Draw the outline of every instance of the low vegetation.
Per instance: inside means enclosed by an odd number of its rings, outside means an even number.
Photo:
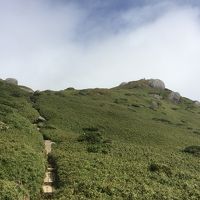
[[[193,106],[193,101],[182,97],[180,104],[175,104],[167,99],[170,90],[161,91],[151,88],[143,81],[133,82],[125,86],[108,89],[98,89],[76,90],[72,88],[57,92],[52,91],[36,92],[32,95],[20,90],[16,87],[1,83],[0,106],[0,126],[1,132],[0,159],[4,165],[0,165],[0,194],[2,198],[21,199],[25,196],[29,196],[33,199],[39,199],[38,195],[41,188],[45,164],[42,152],[43,151],[42,138],[33,124],[39,114],[47,119],[46,123],[40,126],[43,137],[55,141],[50,158],[56,170],[56,191],[51,199],[57,200],[98,199],[141,200],[195,200],[200,199],[200,168],[199,155],[200,133],[199,135],[200,108]]]
[[[45,165],[43,153],[43,139],[42,137],[32,123],[36,120],[39,115],[37,111],[33,109],[28,94],[20,89],[16,86],[7,84],[1,80],[0,83],[0,154],[0,199],[5,200],[23,200],[27,197],[38,200],[40,193],[41,189],[41,185],[43,178]]]
[[[200,146],[188,146],[190,147],[186,147],[184,150],[184,152],[192,154],[200,157]]]
[[[98,128],[93,128],[94,127],[90,128],[84,128],[83,130],[87,131],[85,132],[81,135],[78,137],[78,141],[81,142],[86,142],[88,144],[87,147],[87,151],[93,153],[98,153],[100,152],[105,154],[109,153],[109,152],[111,148],[111,140],[104,140],[102,136],[98,131]]]
[[[80,90],[82,91],[68,89],[60,92],[59,95],[49,91],[43,92],[35,98],[35,105],[40,111],[40,113],[48,119],[46,126],[41,131],[46,137],[51,139],[56,142],[52,154],[56,162],[58,179],[56,192],[53,199],[65,200],[63,199],[98,199],[153,200],[157,199],[168,200],[177,200],[200,199],[200,163],[198,157],[183,151],[187,146],[197,146],[200,142],[200,136],[193,131],[199,129],[200,109],[196,107],[192,107],[192,101],[185,98],[178,104],[174,104],[167,99],[169,92],[168,90],[161,92],[146,86],[144,80],[141,84],[134,83],[133,86],[120,87],[108,90],[102,89]],[[151,109],[152,102],[158,102],[158,107]],[[52,126],[54,129],[48,128]]]

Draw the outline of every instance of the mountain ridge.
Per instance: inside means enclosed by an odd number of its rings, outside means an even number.
[[[200,177],[199,172],[200,166],[199,161],[200,127],[199,123],[200,117],[200,107],[193,101],[184,97],[180,97],[179,101],[172,101],[169,97],[172,91],[165,88],[152,87],[148,80],[143,79],[109,89],[90,89],[78,90],[71,88],[59,91],[36,91],[32,93],[23,90],[18,86],[0,80],[0,123],[0,139],[1,145],[0,164],[0,199],[23,200],[28,197],[36,200],[45,198],[42,193],[42,186],[47,166],[43,140],[53,140],[55,144],[49,158],[55,169],[56,176],[54,193],[51,199],[136,199],[140,200],[147,199],[189,199],[200,199],[199,187]],[[47,120],[38,121],[39,115]]]

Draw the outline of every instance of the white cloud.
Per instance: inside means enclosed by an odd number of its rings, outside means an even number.
[[[31,86],[35,89],[62,89],[71,86],[79,88],[92,87],[112,87],[121,82],[139,79],[144,77],[149,78],[153,77],[163,79],[166,83],[167,87],[180,92],[184,95],[196,99],[200,99],[200,95],[198,92],[200,81],[198,76],[200,72],[200,59],[199,55],[200,49],[200,38],[199,11],[197,8],[168,6],[166,12],[156,19],[137,27],[131,26],[127,29],[116,34],[108,34],[108,36],[90,41],[82,43],[76,41],[74,35],[79,25],[84,27],[83,20],[86,15],[85,11],[71,5],[60,7],[56,7],[56,9],[46,9],[43,4],[39,5],[35,4],[31,6],[32,13],[28,14],[15,13],[16,8],[12,8],[10,13],[6,14],[0,14],[0,24],[3,31],[0,32],[0,51],[1,55],[0,64],[0,72],[3,78],[10,77],[17,77],[22,84]],[[129,11],[126,16],[126,20],[130,20],[135,17],[135,12]],[[145,11],[148,17],[148,13],[153,11],[149,6]]]

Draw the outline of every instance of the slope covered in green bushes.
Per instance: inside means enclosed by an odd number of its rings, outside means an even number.
[[[0,151],[0,199],[5,200],[23,200],[26,198],[30,197],[37,200],[40,198],[41,185],[43,180],[45,167],[45,161],[43,151],[43,137],[37,130],[33,123],[38,117],[39,113],[33,108],[30,99],[30,94],[23,91],[17,86],[5,83],[4,81],[0,81]]]
[[[77,199],[134,199],[139,200],[148,199],[181,200],[200,199],[200,146],[200,108],[193,101],[182,97],[180,103],[176,104],[167,99],[170,91],[150,88],[144,79],[111,89],[98,89],[76,90],[72,88],[57,92],[53,91],[36,92],[32,94],[22,90],[17,86],[0,81],[0,199],[17,200],[24,200],[27,196],[34,200],[42,199],[40,194],[46,166],[44,151],[43,139],[50,139],[54,142],[49,159],[56,171],[56,191],[52,198],[56,200]],[[40,114],[48,120],[44,123],[40,123],[41,134],[33,124]]]
[[[186,98],[182,98],[180,103],[176,104],[168,100],[169,90],[162,91],[149,87],[144,80],[111,89],[98,89],[76,90],[72,88],[57,92],[49,91],[39,92],[35,93],[32,99],[34,106],[47,120],[41,131],[46,139],[51,139],[55,142],[51,156],[57,171],[55,199],[65,200],[66,199],[136,199],[138,200],[149,199],[177,200],[200,199],[200,169],[199,154],[187,149],[198,147],[200,143],[200,108],[194,105],[194,102]]]

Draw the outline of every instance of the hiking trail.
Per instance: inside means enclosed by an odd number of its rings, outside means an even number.
[[[43,190],[44,195],[51,196],[55,190],[54,186],[52,185],[54,185],[55,177],[54,169],[52,165],[49,161],[48,159],[48,162],[48,167],[45,173],[45,176],[42,188]],[[47,158],[48,158],[50,153],[51,153],[52,147],[53,142],[50,140],[44,140],[45,148],[45,152],[47,156]]]

